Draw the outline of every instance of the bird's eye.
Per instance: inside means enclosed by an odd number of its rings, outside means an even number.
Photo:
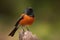
[[[28,9],[31,10],[33,9]]]

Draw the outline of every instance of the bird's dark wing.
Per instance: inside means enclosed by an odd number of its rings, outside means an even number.
[[[21,16],[15,25],[15,28],[13,29],[9,35],[10,36],[12,36],[13,37],[18,28],[19,27],[17,27],[19,23],[24,17],[24,16],[25,15]]]
[[[17,27],[19,23],[24,17],[24,16],[25,15],[21,16],[15,25]]]

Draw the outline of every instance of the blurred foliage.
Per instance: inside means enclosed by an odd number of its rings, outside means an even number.
[[[14,37],[15,38],[10,38],[8,35],[10,32],[14,27],[14,25],[19,17],[21,16],[19,15],[23,13],[21,12],[23,12],[25,8],[30,7],[32,7],[34,11],[35,15],[35,22],[34,22],[32,26],[31,24],[30,30],[35,34],[41,39],[46,40],[60,40],[60,1],[58,0],[0,0],[0,36],[1,34],[0,39],[3,40],[4,37],[4,39],[9,40],[18,40],[18,33],[17,31]],[[19,28],[18,32],[20,30]],[[2,36],[2,37],[1,38],[1,36]],[[5,38],[5,37],[6,37],[7,38]]]

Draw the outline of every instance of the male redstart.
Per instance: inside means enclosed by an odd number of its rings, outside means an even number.
[[[31,25],[34,21],[34,15],[33,10],[31,7],[27,8],[26,8],[23,14],[22,13],[19,19],[15,25],[15,27],[9,35],[10,36],[14,36],[15,33],[19,27],[18,26],[18,25],[22,25],[22,27],[26,26],[27,25]],[[28,28],[27,30],[29,30]]]

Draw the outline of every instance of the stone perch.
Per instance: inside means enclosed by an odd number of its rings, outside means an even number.
[[[24,32],[24,34],[22,29],[19,34],[19,40],[38,40],[37,36],[33,34],[31,33],[33,32],[27,31]]]

